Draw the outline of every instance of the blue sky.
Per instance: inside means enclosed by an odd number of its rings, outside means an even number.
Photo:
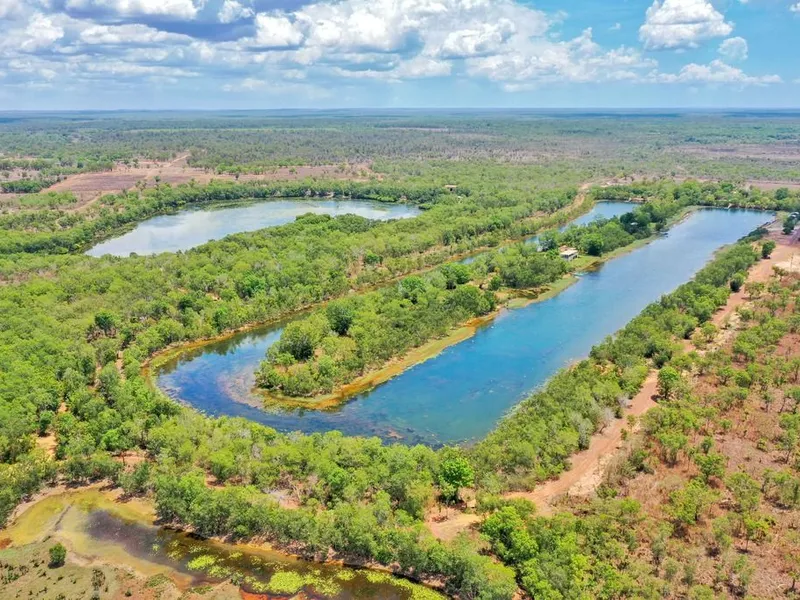
[[[106,109],[406,107],[797,107],[800,88],[800,0],[574,0],[570,2],[495,0],[0,0],[0,109]]]

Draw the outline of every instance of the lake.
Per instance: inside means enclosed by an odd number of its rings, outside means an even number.
[[[159,216],[142,222],[129,232],[96,245],[86,253],[92,256],[102,256],[107,254],[126,257],[133,253],[144,255],[187,250],[213,240],[222,238],[228,235],[282,225],[294,221],[296,217],[306,213],[334,215],[353,214],[375,220],[386,220],[415,217],[421,210],[413,205],[362,200],[304,199],[297,198],[265,201],[188,208],[177,213]]]
[[[623,327],[647,305],[687,281],[706,264],[718,248],[736,241],[772,217],[768,213],[747,210],[701,209],[647,245],[611,261],[598,270],[580,275],[578,282],[551,299],[516,310],[506,311],[469,339],[336,408],[324,411],[292,408],[259,409],[242,402],[259,400],[252,391],[253,373],[268,348],[280,335],[281,325],[261,328],[184,353],[155,373],[157,384],[170,395],[210,415],[234,415],[251,419],[283,431],[315,432],[337,429],[348,435],[375,435],[388,440],[435,445],[478,440],[487,434],[504,414],[564,366],[587,355],[592,346]]]

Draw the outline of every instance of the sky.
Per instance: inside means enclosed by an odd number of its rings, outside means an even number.
[[[387,108],[411,107],[670,108],[678,107],[800,108],[800,0],[410,0],[0,0],[0,110],[156,109]]]

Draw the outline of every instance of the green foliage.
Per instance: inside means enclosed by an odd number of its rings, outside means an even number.
[[[65,546],[59,542],[49,548],[48,552],[50,560],[50,567],[55,568],[63,566],[65,563],[67,554],[67,550]]]
[[[561,225],[575,212],[576,189],[542,190],[543,186],[576,182],[586,175],[559,164],[540,166],[486,160],[499,148],[457,148],[481,157],[452,154],[454,139],[504,136],[516,126],[533,140],[543,123],[511,125],[490,115],[483,125],[452,117],[453,134],[389,127],[394,133],[364,136],[357,127],[332,128],[324,142],[294,144],[286,141],[318,139],[319,122],[264,133],[245,129],[210,131],[189,127],[169,134],[137,133],[138,124],[121,119],[80,134],[48,138],[48,159],[2,158],[3,168],[32,168],[39,183],[76,170],[110,167],[113,158],[134,161],[134,154],[166,158],[179,149],[194,148],[189,162],[222,172],[265,172],[280,160],[315,162],[365,155],[374,156],[381,181],[308,180],[295,182],[159,186],[104,197],[86,210],[61,212],[75,197],[48,193],[27,195],[0,217],[0,365],[0,522],[24,498],[60,474],[66,482],[114,481],[129,494],[154,493],[159,518],[210,536],[261,537],[311,556],[339,555],[396,565],[408,576],[440,578],[451,594],[464,598],[511,598],[518,580],[529,593],[541,598],[653,596],[625,570],[624,556],[639,543],[632,532],[639,510],[622,502],[603,503],[588,516],[537,520],[528,506],[499,503],[484,525],[486,540],[508,566],[500,565],[465,539],[448,545],[432,539],[419,523],[437,493],[453,499],[468,484],[495,491],[544,479],[566,469],[569,458],[639,390],[650,365],[677,367],[675,339],[687,336],[725,301],[728,288],[756,257],[744,244],[723,253],[691,282],[648,308],[621,333],[594,348],[591,358],[561,373],[510,415],[488,439],[461,454],[344,437],[339,434],[287,435],[237,419],[210,420],[177,406],[149,387],[137,372],[145,360],[163,347],[286,315],[307,305],[333,301],[289,326],[259,377],[284,393],[306,395],[325,390],[447,331],[449,327],[492,310],[499,288],[537,288],[559,279],[570,267],[550,251],[565,243],[597,256],[661,231],[686,205],[786,208],[798,202],[794,192],[769,195],[724,184],[640,184],[596,190],[595,197],[646,198],[630,215],[540,235],[543,253],[534,245],[515,245],[479,257],[472,265],[447,265],[426,276],[409,276],[470,252]],[[286,226],[231,237],[176,255],[97,259],[76,254],[90,245],[154,215],[211,202],[327,195],[419,204],[426,210],[416,219],[381,224],[356,217],[305,216]],[[697,424],[668,408],[645,424],[658,429],[663,451],[678,460]],[[792,503],[792,479],[775,475],[764,494],[771,503]],[[27,134],[1,126],[4,152],[22,152],[30,143]],[[704,478],[721,475],[718,457],[710,448],[695,458]],[[55,461],[36,449],[33,435],[54,432],[57,443]],[[779,446],[791,456],[797,451],[797,429],[787,418]],[[387,162],[407,141],[425,158]],[[123,468],[118,456],[129,449],[147,454],[145,462]],[[528,151],[534,143],[515,133],[502,152]],[[756,388],[759,374],[736,368],[729,378]],[[763,519],[748,513],[747,540],[761,536]],[[284,509],[276,498],[288,495],[301,506]],[[390,287],[370,294],[349,295],[389,281]],[[741,356],[747,356],[755,340],[741,338]],[[759,339],[768,339],[779,330],[765,323]],[[207,487],[209,473],[226,487]],[[688,516],[690,504],[680,498],[675,501]],[[592,165],[592,177],[608,167]],[[409,124],[425,117],[398,117]]]
[[[481,532],[499,558],[516,569],[521,586],[531,597],[552,599],[598,597],[638,596],[644,590],[625,572],[628,552],[638,545],[632,527],[641,518],[639,504],[628,500],[598,502],[586,516],[578,517],[565,513],[553,518],[538,518],[519,512],[512,506],[506,506],[488,517],[481,526]]]
[[[735,293],[740,291],[745,282],[746,278],[745,274],[741,273],[735,273],[732,277],[730,281],[730,287],[731,291]]]
[[[657,382],[658,388],[658,393],[663,399],[668,400],[673,397],[673,396],[681,385],[681,378],[680,374],[674,367],[666,366],[659,370]]]
[[[669,512],[678,526],[684,529],[697,523],[707,512],[710,507],[718,498],[718,494],[699,479],[693,479],[682,488],[672,493],[670,499]]]
[[[348,383],[369,370],[381,366],[387,361],[448,332],[452,328],[471,318],[487,314],[496,307],[495,295],[468,284],[470,269],[465,265],[457,265],[462,269],[444,268],[424,277],[413,276],[378,291],[335,302],[285,326],[278,342],[270,348],[256,375],[256,383],[263,388],[277,391],[288,396],[308,396],[332,391],[337,386]]]
[[[439,467],[438,478],[441,491],[443,496],[449,500],[455,500],[458,498],[460,489],[466,487],[473,485],[474,479],[474,471],[469,461],[464,456],[453,456],[443,460]]]

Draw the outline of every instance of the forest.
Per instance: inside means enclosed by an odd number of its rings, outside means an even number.
[[[395,286],[353,298],[333,302],[286,327],[278,343],[271,347],[256,376],[258,386],[291,397],[313,396],[332,392],[338,387],[433,339],[444,337],[454,328],[495,311],[500,299],[498,292],[508,299],[524,290],[535,294],[544,286],[554,282],[576,268],[559,256],[559,247],[571,246],[590,256],[597,257],[649,237],[665,228],[668,221],[687,206],[688,197],[680,196],[676,199],[654,200],[637,207],[620,218],[597,220],[584,226],[570,226],[563,232],[548,229],[540,235],[536,244],[522,243],[483,253],[471,264],[447,264],[422,277],[414,276],[403,279]]]
[[[668,153],[687,144],[780,144],[800,136],[797,121],[731,115],[726,125],[686,117],[627,120],[619,139],[638,139],[636,146],[596,161],[615,126],[592,119],[379,115],[348,126],[328,115],[274,120],[256,114],[233,123],[220,115],[200,129],[192,115],[176,118],[170,132],[156,133],[162,117],[136,114],[109,120],[11,119],[0,124],[1,168],[26,176],[0,180],[14,198],[2,203],[0,237],[0,525],[10,519],[21,502],[60,483],[79,486],[101,481],[153,502],[160,522],[208,537],[264,541],[308,559],[382,565],[462,599],[512,599],[519,589],[535,598],[712,597],[723,590],[745,597],[754,572],[744,549],[770,538],[787,547],[785,565],[799,545],[782,532],[776,510],[797,510],[797,364],[775,350],[797,341],[797,280],[785,274],[760,287],[744,284],[748,271],[772,251],[763,230],[719,252],[693,279],[651,305],[615,335],[597,344],[587,358],[561,370],[499,422],[487,437],[470,446],[432,448],[328,433],[283,433],[244,419],[211,418],[170,399],[150,382],[145,368],[159,352],[309,310],[286,328],[258,373],[258,384],[289,397],[325,393],[474,318],[490,314],[509,296],[554,282],[572,269],[557,253],[562,244],[598,259],[664,232],[688,210],[706,206],[779,210],[782,218],[800,209],[800,194],[788,187],[768,190],[744,184],[744,179],[779,176],[791,182],[795,167],[734,158],[717,164],[686,153],[678,164],[699,177],[712,171],[734,182],[656,179],[668,169],[641,131],[657,126]],[[423,212],[413,219],[379,222],[358,217],[305,215],[286,225],[232,236],[183,252],[122,258],[86,256],[86,249],[156,215],[217,202],[234,203],[280,197],[339,197],[419,204]],[[70,192],[46,190],[45,183],[72,173],[101,170],[120,163],[170,158],[189,149],[188,164],[216,172],[268,170],[279,164],[328,164],[369,158],[374,176],[358,182],[315,177],[294,181],[222,181],[145,185],[100,196],[84,208]],[[595,500],[554,516],[539,514],[528,501],[508,497],[567,471],[575,453],[624,412],[624,404],[639,392],[651,369],[659,369],[659,406],[628,432],[631,449]],[[745,416],[764,413],[774,428],[754,441],[757,452],[772,452],[781,467],[744,477],[722,459],[721,436],[748,429]],[[475,533],[447,541],[434,537],[425,523],[432,506],[464,507],[468,490],[481,521]],[[714,313],[744,287],[755,304],[739,313],[744,324],[727,347],[702,353],[684,351],[688,342],[712,346]],[[653,514],[638,481],[677,468],[682,479],[663,498],[663,512]],[[628,215],[557,230],[603,199],[632,202]],[[580,189],[579,183],[629,170],[648,176]],[[701,577],[692,573],[689,548],[708,548]],[[539,165],[529,159],[543,139],[554,157]],[[571,168],[563,156],[583,143],[587,150]],[[290,489],[298,502],[288,507],[277,496]],[[313,128],[337,123],[328,140]],[[538,244],[520,242],[536,233]]]
[[[659,403],[640,420],[632,419],[623,453],[607,471],[596,500],[580,502],[553,519],[537,515],[533,505],[523,500],[494,503],[480,527],[497,555],[516,570],[521,586],[535,598],[602,597],[660,597],[664,594],[691,598],[744,597],[794,597],[800,573],[800,542],[793,522],[800,507],[800,478],[797,470],[800,390],[798,383],[799,355],[780,351],[796,343],[800,324],[797,277],[778,274],[767,283],[753,284],[753,303],[740,313],[743,321],[729,342],[718,343],[722,331],[708,321],[692,335],[693,348],[688,353],[676,344],[658,374]],[[662,318],[681,304],[674,295],[638,318],[640,331],[645,318]],[[594,350],[593,359],[616,352],[613,341]],[[698,279],[710,281],[724,274],[721,269]],[[658,480],[669,484],[653,488]],[[774,580],[783,578],[783,588]]]

